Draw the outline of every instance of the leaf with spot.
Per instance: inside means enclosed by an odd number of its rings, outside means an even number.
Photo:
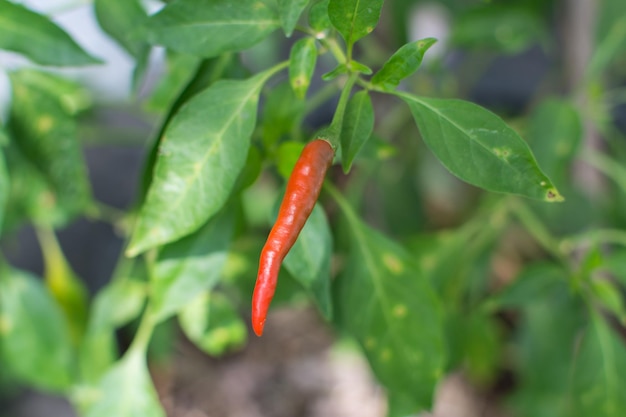
[[[64,224],[83,211],[90,202],[91,195],[84,158],[77,136],[77,127],[74,118],[69,114],[74,107],[65,100],[59,84],[43,82],[47,77],[35,77],[30,70],[9,73],[13,89],[13,99],[7,127],[12,139],[6,153],[10,173],[12,177],[9,213],[12,223],[27,217],[36,222],[58,226]]]
[[[278,4],[281,24],[288,38],[291,36],[296,25],[302,13],[310,0],[278,0]]]
[[[126,254],[133,256],[150,248],[174,241],[195,231],[221,209],[227,200],[246,161],[252,133],[256,123],[257,106],[260,89],[274,71],[270,70],[245,80],[220,80],[195,96],[183,105],[167,126],[160,143],[152,181],[135,226]]]
[[[70,388],[73,376],[71,373],[74,357],[69,331],[63,313],[43,285],[41,280],[25,272],[11,269],[4,264],[0,264],[0,353],[1,361],[8,371],[20,380],[40,389],[56,392],[64,392]]]
[[[450,172],[466,182],[489,191],[516,194],[548,202],[558,202],[564,200],[551,181],[540,169],[530,149],[524,140],[498,116],[479,106],[465,101],[453,99],[436,99],[419,97],[406,93],[396,92],[409,106],[423,139],[434,154]]]
[[[222,53],[240,51],[248,48],[261,41],[280,26],[280,20],[275,9],[259,0],[239,0],[235,3],[231,0],[177,0],[169,3],[160,11],[149,18],[147,28],[149,41],[166,47],[179,52],[187,53],[207,58],[216,56]]]
[[[223,214],[216,216],[194,233],[180,240],[164,246],[160,251],[154,266],[151,281],[151,301],[152,313],[157,320],[164,320],[177,312],[204,291],[212,288],[219,281],[228,253],[228,247],[231,242],[234,226],[233,210],[225,209]]]
[[[420,66],[425,53],[437,40],[433,38],[426,38],[421,40],[415,41],[402,46],[399,50],[395,52],[383,66],[372,78],[371,83],[389,91],[394,90],[399,84],[401,80],[413,74]]]
[[[565,100],[553,98],[544,101],[534,109],[529,119],[528,135],[528,141],[534,152],[540,165],[547,175],[552,178],[558,183],[566,183],[572,161],[579,150],[583,134],[581,117],[573,104]]]
[[[409,401],[414,412],[430,408],[435,387],[444,370],[446,348],[444,344],[442,311],[439,301],[427,279],[420,273],[411,256],[401,247],[383,235],[369,228],[354,217],[350,215],[351,239],[350,253],[344,270],[336,282],[335,303],[336,320],[339,327],[355,337],[363,349],[378,379],[396,399],[403,398]],[[406,404],[401,409],[406,410]]]
[[[290,54],[289,77],[291,86],[296,96],[300,99],[304,99],[312,78],[314,72],[317,59],[317,50],[314,38],[307,37],[298,41],[292,46]]]
[[[331,283],[331,272],[332,238],[330,226],[323,210],[319,205],[316,205],[292,248],[284,259],[283,265],[293,277],[297,281],[311,294],[315,303],[323,316],[327,319],[332,318],[332,307],[330,287]],[[275,211],[276,215],[280,206],[277,205]]]
[[[372,133],[374,125],[374,111],[368,91],[363,90],[354,94],[348,102],[341,128],[341,132],[342,168],[345,173],[349,172],[353,161],[360,150],[370,137]]]
[[[100,61],[87,53],[63,30],[43,15],[36,13],[21,5],[5,0],[0,0],[0,48],[22,54],[37,64],[56,66],[80,66],[100,63]]]
[[[349,48],[357,41],[373,31],[378,22],[383,4],[383,0],[330,0],[328,7],[328,15],[332,24],[341,34],[345,40]]]

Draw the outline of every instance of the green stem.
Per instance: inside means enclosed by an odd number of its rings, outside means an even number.
[[[324,86],[314,93],[311,97],[307,99],[304,113],[308,115],[309,114],[314,111],[323,104],[327,102],[331,98],[337,94],[338,87],[335,82],[324,83]]]
[[[537,242],[549,253],[557,259],[562,262],[564,266],[569,266],[567,258],[560,250],[560,245],[558,240],[554,238],[545,226],[528,207],[527,205],[518,199],[512,199],[510,206],[513,212]]]
[[[156,325],[156,321],[151,311],[149,303],[143,314],[137,331],[129,348],[129,352],[135,352],[144,355],[147,353],[147,349],[155,327]]]
[[[324,185],[324,189],[335,201],[345,216],[351,226],[355,229],[357,229],[360,223],[360,221],[355,211],[340,191],[333,185],[327,182]]]
[[[350,59],[346,56],[335,38],[321,38],[323,39],[318,39],[331,53],[339,64],[347,63]]]
[[[603,154],[603,153],[591,150],[587,150],[586,152],[581,153],[581,156],[584,161],[614,181],[621,188],[623,192],[626,192],[626,168],[622,165],[611,158]]]
[[[611,244],[620,245],[626,247],[626,231],[615,229],[597,229],[563,239],[561,243],[563,250],[568,252],[582,246],[594,245],[603,243],[604,244]]]

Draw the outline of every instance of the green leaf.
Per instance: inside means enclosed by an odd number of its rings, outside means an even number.
[[[429,283],[420,273],[412,258],[402,247],[361,223],[358,219],[352,217],[351,224],[353,234],[349,257],[344,271],[337,280],[335,309],[338,325],[356,338],[362,347],[379,381],[392,393],[410,398],[414,411],[430,408],[435,387],[443,372],[446,348],[444,344],[442,314],[439,301]]]
[[[562,269],[556,264],[543,263],[528,266],[516,277],[514,281],[499,292],[492,296],[485,302],[484,307],[489,311],[495,311],[499,309],[515,309],[520,308],[555,291],[562,291],[567,280],[567,277]]]
[[[127,254],[133,256],[150,248],[176,240],[196,230],[223,207],[246,160],[252,133],[255,125],[259,91],[273,71],[258,74],[246,80],[220,80],[188,101],[171,120],[161,139],[152,182],[136,223]]]
[[[329,0],[319,0],[313,4],[309,10],[308,17],[309,24],[311,28],[318,32],[324,32],[332,27],[328,14],[328,10]]]
[[[356,156],[370,137],[373,131],[374,123],[374,111],[368,91],[363,90],[354,94],[350,99],[347,105],[341,130],[342,165],[344,173],[348,173]]]
[[[328,15],[332,24],[341,34],[350,48],[357,41],[366,35],[372,32],[378,22],[383,3],[383,0],[330,0],[328,7]]]
[[[574,365],[571,380],[572,390],[571,395],[573,416],[580,417],[592,415],[600,417],[617,417],[622,416],[626,407],[626,397],[623,392],[626,385],[626,347],[622,339],[611,328],[600,314],[592,313],[591,324],[587,330],[580,345],[580,349]]]
[[[477,7],[468,11],[455,22],[451,36],[451,43],[461,47],[481,49],[489,48],[493,50],[512,54],[521,52],[529,47],[546,35],[546,30],[543,17],[525,8],[514,5],[497,5],[492,4]]]
[[[516,194],[549,202],[558,202],[564,200],[548,177],[540,169],[529,147],[514,130],[507,126],[501,118],[480,106],[460,100],[423,98],[404,93],[394,93],[403,99],[408,104],[423,138],[430,149],[449,171],[464,181],[489,191]]]
[[[370,75],[373,73],[372,69],[368,67],[368,66],[357,61],[353,59],[347,64],[352,72],[356,72],[361,73],[365,75]]]
[[[161,249],[157,258],[152,275],[151,286],[151,302],[152,312],[157,320],[163,320],[174,314],[196,297],[202,292],[211,288],[218,282],[228,254],[227,250],[233,234],[234,220],[231,209],[222,214],[213,218],[204,226],[193,234],[173,243],[167,245]]]
[[[403,46],[391,56],[387,62],[383,66],[372,78],[371,83],[389,91],[394,90],[399,84],[401,80],[413,74],[420,66],[425,53],[437,40],[434,38],[427,38],[409,43]]]
[[[231,302],[224,296],[217,293],[205,292],[196,297],[182,309],[179,315],[179,321],[186,336],[199,348],[210,355],[220,356],[230,351],[243,347],[247,340],[248,329]]]
[[[626,46],[626,17],[622,16],[614,21],[613,24],[601,41],[594,49],[593,55],[588,65],[585,76],[588,82],[598,78],[620,54]]]
[[[604,262],[601,266],[601,269],[605,270],[611,274],[621,285],[626,286],[626,250],[617,250],[607,256]]]
[[[292,141],[296,133],[301,131],[302,121],[305,114],[306,106],[306,101],[298,99],[295,95],[294,91],[288,83],[284,82],[273,88],[268,94],[264,103],[262,113],[262,135],[263,145],[268,149],[274,148],[279,140],[285,136]]]
[[[589,283],[594,302],[598,304],[602,310],[613,315],[618,319],[620,323],[626,324],[626,307],[621,289],[619,288],[617,284],[601,276],[596,278],[592,278]]]
[[[155,87],[150,96],[145,104],[147,110],[155,112],[164,113],[168,111],[194,77],[200,65],[200,59],[194,56],[186,54],[181,54],[168,51],[165,64],[166,66],[165,72]]]
[[[340,64],[335,68],[327,73],[323,74],[321,78],[325,81],[329,81],[332,80],[338,76],[343,74],[347,74],[349,72],[347,67],[346,64]]]
[[[89,55],[78,45],[74,42],[70,36],[59,27],[44,16],[34,12],[20,5],[4,0],[0,0],[0,49],[5,49],[23,54],[34,62],[42,65],[63,66],[80,66],[100,63],[101,61]]]
[[[104,31],[114,39],[128,52],[134,57],[138,58],[148,53],[149,47],[138,32],[147,19],[147,14],[143,8],[139,0],[95,0],[94,5],[95,13],[99,24]]]
[[[570,170],[570,166],[579,149],[582,137],[582,123],[581,118],[575,106],[568,101],[559,99],[549,99],[544,101],[534,109],[530,117],[528,131],[528,141],[533,150],[540,165],[549,177],[565,182]]]
[[[8,200],[10,187],[10,181],[9,176],[5,162],[4,153],[0,147],[0,232],[2,231],[4,216],[4,214]]]
[[[54,74],[34,69],[25,68],[13,73],[12,78],[16,80],[21,84],[28,86],[28,88],[36,89],[55,99],[67,115],[75,115],[90,108],[93,100],[90,91],[82,85],[74,81],[58,76]]]
[[[0,264],[0,355],[11,373],[28,384],[40,389],[61,392],[69,389],[73,377],[70,373],[74,359],[74,354],[68,329],[63,314],[43,285],[42,281],[25,272],[10,269]]]
[[[14,94],[8,126],[13,140],[7,152],[12,182],[12,203],[17,217],[28,216],[36,222],[51,225],[62,225],[85,209],[90,202],[90,192],[86,168],[81,148],[77,138],[77,128],[75,120],[67,114],[66,110],[60,103],[62,99],[37,83],[32,83],[33,78],[28,71],[24,72],[19,71],[10,74]]]
[[[64,312],[72,340],[77,345],[83,337],[87,322],[87,314],[88,294],[84,283],[75,273],[67,261],[53,231],[47,228],[41,227],[36,230],[44,261],[44,278],[46,285],[56,302]]]
[[[115,366],[106,373],[92,392],[84,393],[84,398],[79,398],[82,410],[81,414],[87,417],[134,417],[138,416],[153,417],[165,417],[165,413],[161,406],[155,389],[152,383],[143,352],[138,349],[131,349],[126,354]]]
[[[307,0],[278,0],[278,4],[281,24],[287,37],[291,36],[296,25],[302,13],[306,7],[309,1]]]
[[[482,386],[492,383],[497,373],[501,360],[502,342],[499,328],[496,322],[491,316],[475,311],[470,312],[462,311],[449,316],[448,334],[451,360],[453,369],[461,368],[471,380]]]
[[[322,315],[328,320],[332,317],[332,306],[330,290],[331,276],[330,264],[332,252],[332,235],[328,221],[322,208],[317,203],[292,248],[284,259],[283,265],[296,281],[300,283],[312,296]],[[276,214],[278,209],[277,205]]]
[[[147,293],[145,283],[127,279],[113,281],[98,293],[92,305],[88,327],[80,350],[79,363],[82,380],[88,383],[96,383],[111,368],[118,356],[115,329],[127,324],[139,316],[144,305]]]
[[[281,143],[276,152],[277,166],[278,173],[286,180],[289,178],[297,161],[305,146],[305,144],[301,142],[290,141],[286,141]],[[275,213],[277,216],[277,209]]]
[[[300,99],[304,99],[312,78],[314,72],[317,59],[317,50],[314,38],[307,37],[296,42],[293,46],[290,53],[289,76],[291,86],[296,96]]]
[[[258,43],[279,27],[280,22],[275,10],[262,2],[257,0],[240,0],[234,3],[230,0],[214,0],[209,2],[205,0],[177,0],[169,3],[159,12],[150,18],[148,24],[148,37],[149,41],[177,51],[205,57],[213,57],[224,52],[244,50]]]
[[[521,312],[521,319],[517,330],[514,361],[514,370],[518,377],[518,386],[509,400],[515,415],[539,417],[571,417],[575,415],[571,397],[569,392],[572,372],[580,344],[580,337],[587,320],[584,306],[579,299],[572,297],[566,285],[562,285],[559,289],[539,294],[534,298],[527,300]],[[592,385],[585,387],[590,390]],[[597,363],[593,366],[600,368]]]

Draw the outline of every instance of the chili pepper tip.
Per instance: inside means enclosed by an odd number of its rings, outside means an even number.
[[[263,321],[254,321],[252,325],[254,333],[259,337],[261,337],[263,333],[264,328],[265,320],[261,320]]]

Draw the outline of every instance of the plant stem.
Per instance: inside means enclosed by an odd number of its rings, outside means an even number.
[[[335,201],[345,216],[351,226],[356,229],[360,223],[360,221],[357,216],[354,210],[347,200],[337,188],[328,182],[327,181],[324,185],[324,189]]]
[[[153,333],[156,323],[149,304],[144,311],[137,331],[129,348],[129,352],[135,352],[144,355],[146,354],[148,345]]]
[[[543,248],[554,257],[562,262],[565,267],[569,265],[567,258],[560,250],[560,242],[552,236],[545,226],[528,207],[527,205],[518,199],[512,199],[510,205],[512,212],[516,214],[517,217],[526,229]]]
[[[626,168],[621,164],[611,158],[600,152],[591,150],[586,151],[588,152],[583,152],[579,155],[585,162],[614,181],[622,190],[622,191],[626,193]]]
[[[620,245],[626,247],[626,231],[615,229],[597,229],[563,239],[561,246],[567,251],[571,251],[578,247],[583,246],[603,243],[604,244],[611,244]]]
[[[346,107],[350,97],[350,94],[355,83],[358,78],[358,73],[351,73],[346,83],[343,88],[334,116],[331,123],[331,128],[340,129],[342,125]]]

